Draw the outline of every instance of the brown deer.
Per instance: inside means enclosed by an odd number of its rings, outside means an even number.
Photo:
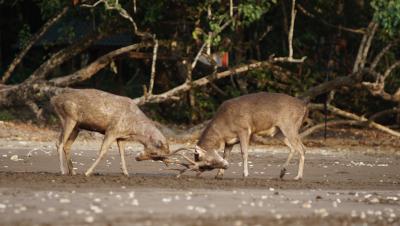
[[[287,167],[296,151],[300,154],[298,173],[294,180],[302,179],[303,175],[305,147],[302,142],[299,135],[299,130],[308,113],[307,104],[303,101],[285,94],[260,92],[234,98],[224,102],[219,108],[211,121],[202,133],[198,142],[195,148],[195,161],[186,158],[191,164],[180,164],[187,167],[187,170],[201,171],[219,168],[216,178],[222,178],[225,170],[228,166],[228,159],[233,145],[240,143],[241,151],[243,162],[243,176],[248,177],[248,150],[250,139],[253,134],[274,136],[279,130],[284,136],[283,142],[291,149],[288,157],[281,170],[280,179],[285,175]],[[218,155],[217,151],[223,149],[224,151],[223,158]]]
[[[170,153],[169,146],[167,140],[164,136],[151,120],[146,116],[130,98],[115,95],[105,92],[93,89],[67,89],[62,93],[51,98],[51,103],[61,122],[62,128],[60,136],[57,144],[57,148],[59,155],[61,173],[66,174],[64,163],[64,154],[66,159],[68,168],[68,173],[74,175],[75,173],[71,159],[70,150],[71,146],[77,137],[80,129],[99,132],[105,134],[98,157],[91,167],[84,174],[88,177],[107,152],[112,142],[116,141],[118,145],[123,173],[128,176],[124,155],[124,149],[125,141],[130,140],[140,142],[144,147],[144,151],[136,156],[137,161],[153,159],[167,162],[167,157]]]

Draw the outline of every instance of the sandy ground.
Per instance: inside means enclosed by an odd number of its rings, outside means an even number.
[[[242,180],[241,157],[237,146],[233,151],[230,168],[226,172],[224,180],[213,179],[217,171],[206,172],[199,178],[190,172],[179,178],[175,178],[176,172],[169,170],[160,162],[136,162],[133,157],[141,150],[141,146],[131,143],[127,148],[127,162],[130,174],[129,178],[121,175],[118,152],[114,145],[107,157],[96,169],[97,174],[88,178],[82,175],[93,161],[100,145],[98,141],[80,141],[73,146],[73,160],[79,176],[59,176],[58,158],[53,142],[12,141],[2,139],[0,143],[0,225],[195,225],[365,225],[400,225],[400,157],[398,148],[362,147],[309,147],[306,156],[305,178],[301,181],[291,181],[297,172],[297,158],[291,165],[285,180],[276,179],[287,154],[287,149],[280,146],[252,146],[249,158],[250,162],[250,177]]]

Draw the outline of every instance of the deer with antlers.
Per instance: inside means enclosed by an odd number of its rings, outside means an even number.
[[[189,163],[183,165],[187,168],[181,171],[181,174],[187,170],[202,172],[206,170],[219,169],[216,178],[223,178],[224,170],[228,168],[228,159],[233,146],[239,142],[243,161],[243,176],[248,177],[248,151],[250,139],[253,134],[274,136],[279,130],[284,136],[283,142],[289,147],[290,151],[286,161],[281,168],[280,178],[282,179],[286,172],[286,168],[289,164],[296,151],[300,156],[299,160],[298,175],[293,179],[298,180],[303,177],[305,147],[302,142],[299,135],[299,130],[308,112],[307,104],[303,101],[285,94],[260,92],[253,94],[245,95],[225,101],[219,108],[211,121],[202,133],[198,142],[194,149],[194,160],[188,158],[184,156]],[[224,150],[223,158],[216,152],[219,150]]]
[[[142,143],[144,147],[144,151],[135,156],[137,161],[148,160],[160,160],[169,163],[168,156],[172,155],[167,140],[161,132],[155,125],[138,107],[130,98],[115,95],[105,92],[93,89],[67,89],[64,92],[52,98],[51,103],[61,122],[62,128],[59,139],[57,143],[57,148],[59,155],[61,174],[67,174],[64,164],[64,155],[67,161],[68,173],[74,175],[74,171],[70,153],[71,146],[77,137],[80,129],[99,132],[105,135],[97,158],[90,168],[84,174],[88,177],[107,152],[112,142],[116,141],[118,145],[123,173],[128,177],[124,154],[125,141],[136,141]]]

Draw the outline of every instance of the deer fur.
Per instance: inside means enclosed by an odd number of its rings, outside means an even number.
[[[118,145],[123,173],[128,176],[124,155],[124,147],[126,141],[137,141],[144,145],[144,152],[140,153],[136,158],[137,161],[152,159],[164,160],[162,158],[170,153],[169,146],[167,140],[164,136],[151,120],[147,117],[130,98],[115,95],[105,92],[93,89],[67,89],[62,93],[51,98],[51,103],[60,120],[62,128],[59,139],[57,143],[57,148],[59,155],[61,173],[66,174],[64,163],[64,154],[66,159],[69,174],[75,174],[72,163],[70,152],[71,146],[77,137],[80,129],[98,132],[104,134],[104,137],[98,157],[91,167],[86,171],[85,175],[89,176],[97,165],[107,152],[112,142],[116,141]]]
[[[294,179],[298,180],[303,177],[305,147],[302,142],[299,135],[299,130],[307,114],[307,104],[300,100],[285,94],[275,93],[260,92],[242,96],[225,101],[219,108],[211,121],[202,133],[195,149],[195,160],[203,164],[211,166],[210,168],[219,168],[216,178],[222,178],[227,163],[222,160],[228,160],[233,145],[240,143],[241,152],[243,161],[243,176],[248,177],[248,149],[252,134],[273,136],[279,131],[283,134],[284,138],[283,140],[290,150],[288,157],[281,170],[280,178],[285,175],[287,167],[295,152],[300,154],[298,173]],[[217,151],[224,149],[223,159],[218,155]]]

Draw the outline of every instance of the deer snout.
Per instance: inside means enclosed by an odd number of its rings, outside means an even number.
[[[226,169],[230,166],[229,165],[228,161],[224,159],[221,164],[221,168],[224,169]]]

